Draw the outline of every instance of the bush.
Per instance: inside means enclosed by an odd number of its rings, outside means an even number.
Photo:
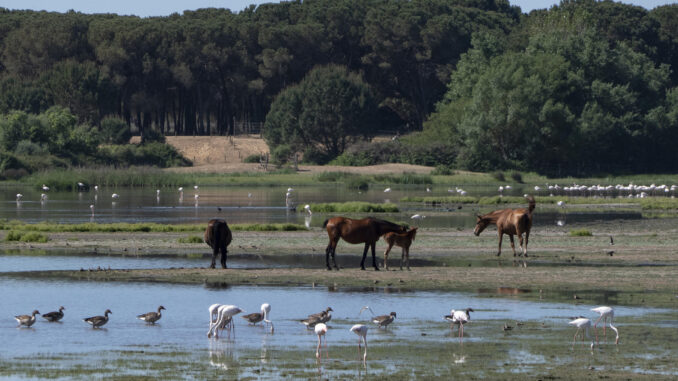
[[[571,230],[569,234],[574,237],[576,236],[585,237],[591,236],[593,235],[592,232],[587,229],[578,229],[574,230]]]
[[[103,164],[128,166],[133,165],[149,165],[163,168],[175,166],[190,166],[192,163],[181,155],[175,148],[167,144],[155,142],[138,145],[131,144],[123,145],[113,145],[100,148],[100,157]]]
[[[100,131],[101,141],[112,144],[128,144],[132,136],[131,130],[125,121],[115,117],[106,117],[101,122]]]
[[[516,171],[512,171],[510,174],[510,176],[515,182],[519,183],[523,183],[522,175],[521,173]]]
[[[29,140],[21,140],[17,145],[15,149],[14,148],[14,153],[18,155],[46,155],[50,153],[46,145],[42,145],[37,143],[35,143]]]
[[[491,177],[497,180],[498,181],[504,182],[506,180],[503,172],[499,171],[496,171],[491,173]]]
[[[178,240],[179,243],[204,243],[204,241],[203,237],[192,235],[194,236],[180,237]]]
[[[14,241],[29,242],[33,242],[44,243],[48,241],[48,237],[44,234],[36,232],[27,232],[9,231],[5,237],[5,241]]]
[[[142,144],[153,143],[163,143],[163,145],[166,141],[165,137],[161,132],[154,129],[144,129],[143,134],[143,138],[141,142]]]
[[[276,147],[272,150],[271,154],[271,158],[273,162],[280,164],[286,164],[289,160],[289,159],[292,154],[292,148],[288,145],[283,144]]]
[[[330,161],[330,157],[324,152],[314,147],[308,147],[303,154],[303,162],[313,164],[322,165],[326,164]]]
[[[245,163],[260,163],[261,155],[259,154],[253,154],[244,158],[243,161]]]
[[[353,178],[349,178],[347,182],[346,181],[346,186],[350,189],[357,189],[362,191],[366,191],[369,189],[369,185],[368,181],[364,178],[360,177],[357,177]]]

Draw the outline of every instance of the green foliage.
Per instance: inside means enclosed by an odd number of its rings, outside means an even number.
[[[495,180],[500,181],[502,182],[506,180],[503,172],[499,171],[494,171],[496,172],[492,172],[491,175]]]
[[[290,151],[302,152],[311,147],[318,149],[329,157],[334,157],[340,154],[353,142],[362,137],[373,135],[373,117],[377,106],[368,86],[359,75],[351,73],[344,67],[330,65],[317,67],[310,71],[299,84],[286,88],[276,97],[267,116],[262,134],[274,153],[281,147],[288,146]]]
[[[130,165],[149,165],[163,168],[175,166],[190,166],[191,162],[185,158],[172,146],[158,142],[149,142],[144,144],[111,145],[101,147],[99,153],[100,157],[99,161],[103,164],[110,165],[119,165],[123,166]]]
[[[36,234],[29,232],[100,232],[104,233],[125,232],[171,232],[175,233],[192,232],[202,232],[206,229],[206,224],[188,224],[166,225],[151,223],[110,223],[106,224],[92,223],[70,224],[63,224],[43,222],[35,224],[29,224],[19,221],[9,221],[7,222],[0,222],[0,230],[10,230],[7,236],[20,237],[12,240],[19,240],[25,235],[29,235],[29,237],[36,237]],[[237,231],[300,231],[309,230],[303,225],[284,223],[277,224],[229,224],[229,229]],[[193,241],[195,236],[186,238]]]
[[[288,163],[293,152],[291,147],[287,144],[279,145],[272,149],[271,154],[271,159],[276,163],[280,164],[284,164]]]
[[[593,236],[592,232],[587,229],[583,228],[581,229],[576,229],[570,230],[569,235],[573,237],[588,237]]]
[[[244,158],[243,161],[245,163],[260,163],[261,157],[261,155],[257,154],[253,154]]]
[[[127,124],[123,120],[116,117],[106,117],[101,121],[100,134],[102,142],[113,144],[128,144],[132,136],[131,130]]]
[[[203,237],[199,236],[191,235],[193,236],[182,237],[178,238],[177,242],[180,243],[193,243],[197,244],[204,243],[204,241]]]
[[[311,209],[316,213],[396,213],[400,211],[395,204],[389,203],[377,204],[365,202],[346,202],[342,203],[329,203],[311,204]]]
[[[369,188],[369,183],[366,178],[360,177],[354,177],[348,179],[345,182],[346,187],[350,189],[355,189],[363,191],[367,191]]]
[[[5,241],[10,241],[31,242],[44,243],[48,241],[48,237],[46,235],[35,232],[29,232],[9,231],[5,237]]]
[[[520,172],[516,171],[511,171],[510,174],[510,178],[516,182],[519,183],[523,183],[522,175]]]

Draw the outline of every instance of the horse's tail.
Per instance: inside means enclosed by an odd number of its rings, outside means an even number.
[[[528,195],[527,197],[529,205],[528,207],[528,211],[531,215],[536,206],[536,203],[534,198],[532,195]]]
[[[219,247],[220,239],[221,239],[220,234],[220,226],[222,222],[223,221],[217,220],[213,223],[212,230],[212,241],[214,245],[215,249]]]
[[[326,228],[327,225],[329,221],[329,219],[326,219],[323,223],[322,227],[325,228]]]

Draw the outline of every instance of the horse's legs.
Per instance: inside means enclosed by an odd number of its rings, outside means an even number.
[[[406,255],[407,267],[408,271],[411,271],[409,261],[409,245],[406,250]]]
[[[523,256],[524,252],[524,240],[522,232],[520,232],[519,236],[518,234],[519,240],[520,249],[521,251],[520,256]]]
[[[223,269],[226,269],[227,267],[226,263],[227,257],[227,248],[224,241],[221,246],[221,264]]]
[[[392,243],[388,243],[388,246],[385,252],[384,253],[384,265],[386,270],[388,271],[388,255],[393,245]],[[401,268],[402,270],[402,266],[401,264]]]
[[[365,270],[364,264],[369,246],[369,244],[370,243],[366,242],[364,248],[362,259],[360,264],[361,270]]]
[[[524,252],[524,256],[526,257],[528,256],[527,252],[527,248],[529,239],[529,230],[530,229],[526,230],[525,235]]]
[[[513,251],[513,255],[515,258],[516,254],[514,240],[514,236],[511,234],[509,234],[510,241],[511,247]],[[522,243],[522,239],[521,237],[521,241]]]
[[[218,256],[219,252],[219,246],[215,243],[213,247],[212,259],[210,267],[212,269],[216,268],[215,267],[216,257]]]
[[[375,271],[379,271],[379,268],[376,261],[376,252],[375,254],[376,246],[376,241],[372,243],[371,244],[371,249],[373,266],[375,270]]]
[[[497,256],[500,256],[501,254],[501,250],[503,235],[503,231],[500,229],[498,229],[498,236],[499,240],[498,247],[498,251]]]
[[[406,249],[403,245],[402,250],[401,257],[400,268],[401,272],[403,269],[403,264],[405,257],[406,253]]]
[[[336,263],[336,243],[335,243],[332,249],[331,255],[332,253],[332,259],[334,267],[338,272],[339,268],[337,264]]]

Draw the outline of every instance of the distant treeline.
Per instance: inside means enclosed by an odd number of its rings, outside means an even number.
[[[301,134],[307,123],[321,132],[325,120],[345,120],[339,112],[334,119],[314,119],[313,108],[328,110],[334,105],[306,103],[302,89],[316,89],[312,83],[297,87],[316,68],[342,68],[361,79],[352,80],[377,108],[360,108],[370,116],[370,130],[357,134],[367,138],[378,130],[416,132],[388,144],[347,147],[354,140],[329,141],[319,157],[325,161],[343,152],[338,161],[351,164],[397,161],[481,170],[515,169],[562,175],[612,171],[668,171],[678,169],[678,151],[671,146],[678,138],[678,4],[650,9],[608,1],[563,0],[559,6],[525,14],[505,0],[304,0],[252,6],[237,13],[222,9],[205,9],[155,18],[0,10],[0,114],[16,110],[38,115],[53,106],[67,107],[81,124],[101,129],[102,121],[114,116],[145,136],[232,133],[236,122],[265,122],[276,96],[282,92],[287,97],[279,102],[266,140],[281,147],[280,156],[292,151],[313,153],[324,133]],[[342,110],[352,110],[358,98],[345,97]],[[338,82],[326,74],[321,80]],[[351,121],[346,125],[359,126],[361,121]],[[346,136],[339,131],[335,140]]]

